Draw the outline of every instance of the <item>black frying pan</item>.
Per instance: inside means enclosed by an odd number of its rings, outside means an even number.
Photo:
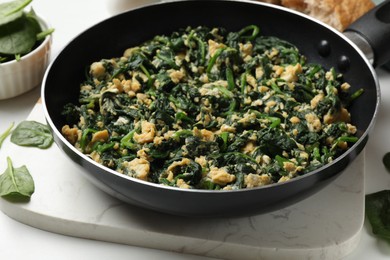
[[[308,196],[323,187],[344,170],[347,166],[364,148],[375,119],[379,102],[379,85],[373,68],[361,50],[343,35],[332,28],[296,12],[266,4],[244,1],[196,1],[167,2],[148,6],[126,12],[99,23],[79,35],[67,45],[49,67],[44,78],[42,88],[42,97],[46,119],[53,132],[57,145],[75,162],[83,168],[87,177],[106,192],[124,201],[141,207],[172,214],[190,216],[229,216],[261,213],[286,206]],[[120,56],[126,48],[139,44],[157,34],[168,34],[182,27],[204,25],[211,27],[221,26],[235,32],[251,23],[260,26],[262,35],[273,35],[289,41],[297,46],[310,62],[319,63],[328,68],[334,67],[344,74],[345,80],[351,84],[353,91],[364,87],[364,93],[350,109],[353,123],[358,129],[359,141],[343,155],[331,163],[317,170],[286,182],[251,189],[227,191],[188,190],[158,185],[131,178],[104,167],[90,159],[78,151],[61,135],[60,130],[65,121],[61,114],[63,106],[70,102],[77,103],[80,83],[84,80],[85,67],[93,62],[101,59]],[[390,59],[388,48],[390,44],[389,26],[390,12],[390,1],[386,1],[372,13],[370,22],[360,22],[351,28],[350,36],[355,38],[367,54],[371,53],[377,66]],[[360,36],[354,30],[368,32],[369,39]],[[372,34],[372,28],[382,26],[380,34]]]

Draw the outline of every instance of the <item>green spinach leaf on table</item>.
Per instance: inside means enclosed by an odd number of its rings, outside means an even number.
[[[390,152],[389,152],[387,153],[386,153],[383,157],[382,161],[387,171],[390,172]]]
[[[24,201],[29,199],[34,192],[35,188],[34,182],[32,177],[29,172],[25,165],[18,168],[14,168],[11,159],[7,156],[7,162],[8,166],[4,173],[0,177],[0,196],[13,201]]]
[[[366,209],[365,209],[367,217],[372,227],[372,232],[377,236],[385,240],[390,243],[390,190],[384,190],[372,194],[366,195]]]
[[[53,137],[50,130],[47,125],[34,121],[22,121],[14,130],[11,135],[11,142],[18,145],[23,146],[30,146],[39,148],[44,149],[48,148],[52,145],[53,141]]]

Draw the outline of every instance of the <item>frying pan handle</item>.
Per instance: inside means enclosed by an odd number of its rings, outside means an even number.
[[[360,18],[348,27],[345,31],[345,35],[350,38],[360,47],[365,40],[369,45],[373,52],[373,66],[376,67],[382,65],[390,60],[390,0],[386,0],[386,1],[382,3],[374,8],[369,12]],[[350,37],[353,33],[358,34],[354,37]]]

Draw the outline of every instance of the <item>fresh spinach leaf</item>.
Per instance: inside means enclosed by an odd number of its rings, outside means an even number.
[[[35,188],[34,182],[32,177],[29,172],[25,165],[18,168],[14,168],[11,159],[7,156],[7,164],[8,166],[6,170],[0,177],[0,196],[9,199],[13,201],[17,201],[28,200],[34,192]]]
[[[31,0],[14,0],[16,1],[7,2],[0,4],[0,26],[15,20],[21,16],[22,16],[24,7],[25,7],[33,1]]]
[[[30,52],[34,46],[37,39],[37,35],[40,31],[40,29],[37,25],[35,20],[24,15],[17,20],[7,24],[0,27],[0,53],[8,55],[24,54]]]
[[[11,142],[18,145],[23,146],[28,146],[37,147],[43,149],[49,148],[53,142],[53,137],[50,130],[47,125],[34,121],[22,121],[14,130],[11,135]]]
[[[390,172],[390,152],[386,153],[383,157],[382,161],[384,165],[388,172]]]
[[[28,53],[38,46],[46,36],[51,34],[54,30],[51,28],[43,31],[39,23],[39,20],[32,8],[28,13],[23,10],[32,0],[16,0],[14,1],[0,4],[0,63],[6,62],[11,60],[15,60],[19,61],[23,55]]]
[[[372,227],[372,232],[377,236],[389,242],[390,244],[390,190],[384,190],[372,194],[366,195],[366,209],[365,209],[367,217]]]
[[[6,138],[10,135],[13,127],[14,127],[14,123],[11,123],[11,124],[5,132],[0,135],[0,149],[2,145],[2,144]]]

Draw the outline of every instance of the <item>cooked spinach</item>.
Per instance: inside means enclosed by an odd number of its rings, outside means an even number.
[[[18,145],[22,146],[26,146],[37,147],[41,149],[45,149],[50,147],[53,142],[53,137],[50,130],[47,125],[34,121],[23,121],[19,123],[11,135],[11,142]]]
[[[7,128],[5,132],[0,135],[0,149],[5,139],[10,135],[13,128],[14,127],[14,123],[10,123],[12,124]]]
[[[53,28],[43,31],[40,26],[36,14],[32,9],[28,12],[23,11],[24,7],[28,5],[32,0],[16,0],[6,3],[0,4],[0,62],[6,62],[14,59],[19,60],[21,56],[30,52],[40,44],[45,37],[53,32]]]
[[[7,157],[7,168],[4,173],[0,177],[0,196],[13,201],[24,201],[29,199],[34,192],[35,188],[33,179],[25,165],[18,168],[14,168],[11,158]]]
[[[305,58],[293,44],[272,36],[261,35],[259,26],[250,25],[236,32],[230,32],[223,28],[209,28],[205,26],[182,28],[169,35],[158,35],[148,41],[125,50],[122,57],[96,61],[88,67],[85,79],[80,86],[79,103],[64,105],[63,114],[66,124],[63,129],[63,135],[81,151],[100,163],[129,176],[164,185],[186,188],[213,189],[213,190],[251,188],[288,180],[316,169],[330,162],[347,150],[350,145],[357,141],[356,127],[351,124],[348,105],[362,93],[348,94],[349,86],[333,68],[324,69],[321,65],[307,63]]]
[[[365,211],[368,219],[371,225],[373,234],[385,240],[390,243],[390,190],[384,190],[372,194],[366,195],[366,202]]]

